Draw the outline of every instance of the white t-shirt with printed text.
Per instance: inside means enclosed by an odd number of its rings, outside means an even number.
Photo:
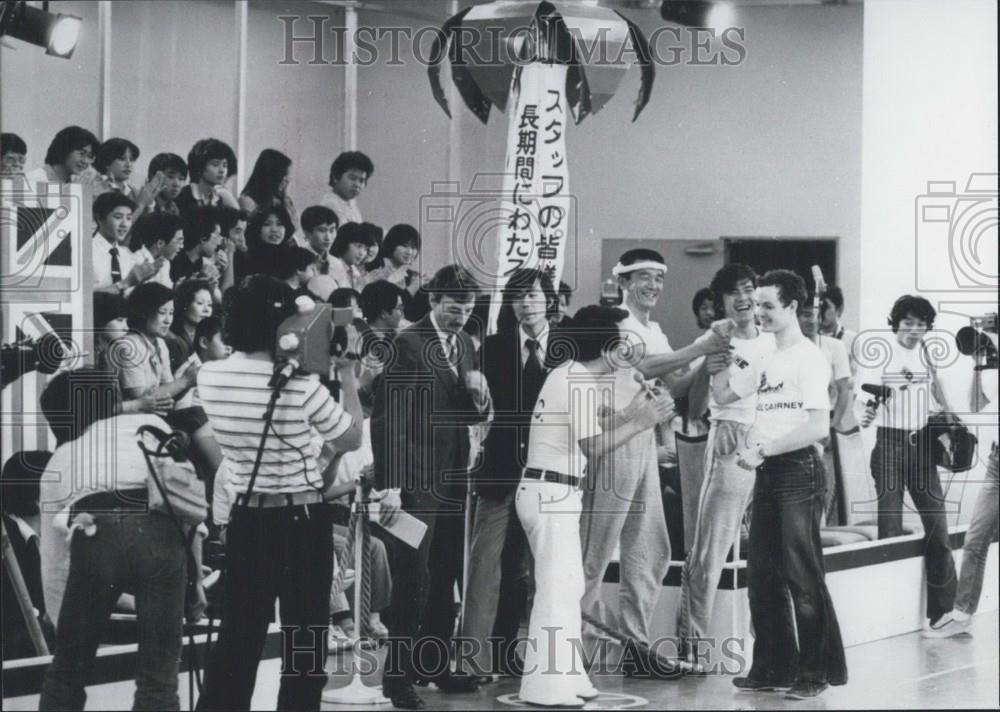
[[[909,350],[894,340],[888,362],[879,369],[860,369],[857,381],[858,397],[862,404],[873,398],[859,389],[863,383],[889,386],[892,390],[891,396],[877,410],[875,422],[876,426],[913,431],[923,428],[927,424],[929,413],[941,410],[931,391],[932,375],[920,345]]]
[[[773,440],[791,432],[808,421],[808,410],[830,411],[829,388],[831,369],[826,358],[817,346],[807,339],[803,338],[791,346],[773,351],[760,368],[748,368],[738,374],[736,380],[730,382],[731,389],[743,399],[755,391],[757,398],[755,428],[757,438],[764,441]]]
[[[732,359],[729,369],[731,382],[739,378],[738,374],[748,370],[758,374],[769,357],[776,349],[775,339],[772,333],[759,331],[758,335],[751,339],[733,338],[731,355]],[[724,405],[718,404],[711,389],[709,395],[710,421],[727,420],[752,425],[756,416],[757,395],[755,390],[737,401]]]

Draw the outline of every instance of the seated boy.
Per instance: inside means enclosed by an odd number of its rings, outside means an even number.
[[[135,203],[129,197],[117,192],[109,192],[96,197],[93,206],[93,216],[97,226],[97,233],[93,237],[93,290],[127,295],[136,285],[153,278],[159,270],[159,265],[152,263],[137,263],[127,246]]]
[[[134,224],[132,230],[133,244],[138,243],[138,249],[132,254],[136,263],[152,263],[159,268],[151,280],[173,289],[173,283],[170,274],[172,262],[182,249],[184,242],[184,237],[181,220],[178,216],[166,213],[147,213],[139,218]]]
[[[187,164],[179,155],[171,153],[160,153],[153,157],[149,165],[147,179],[147,186],[152,186],[151,191],[152,202],[147,207],[142,204],[144,196],[140,194],[140,208],[148,207],[154,212],[164,212],[180,216],[180,209],[176,201],[187,182]]]
[[[23,139],[16,134],[4,132],[0,136],[0,178],[23,178],[27,151],[27,146]]]
[[[170,277],[175,282],[198,275],[217,284],[220,276],[219,272],[212,260],[222,242],[221,228],[218,213],[215,209],[205,206],[195,206],[185,213],[183,220],[183,232],[184,236],[183,249],[171,262]]]
[[[374,172],[374,165],[368,156],[358,151],[348,151],[340,154],[331,165],[329,183],[332,190],[322,199],[321,204],[337,213],[339,225],[353,222],[358,223],[363,222],[363,218],[355,202]]]
[[[238,201],[225,186],[225,182],[237,171],[237,160],[232,148],[226,143],[214,138],[210,138],[197,141],[189,153],[187,163],[191,182],[181,190],[176,201],[182,213],[186,213],[195,206],[215,206],[222,205],[239,209]]]

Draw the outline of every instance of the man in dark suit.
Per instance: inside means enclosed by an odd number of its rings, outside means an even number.
[[[481,464],[472,474],[476,505],[469,561],[468,589],[462,624],[462,638],[471,640],[470,657],[463,659],[470,674],[482,675],[498,673],[520,675],[522,666],[514,651],[530,583],[530,552],[514,507],[514,497],[526,460],[532,411],[549,369],[560,363],[558,345],[553,349],[548,320],[557,312],[557,298],[551,279],[538,269],[518,269],[510,276],[503,293],[497,333],[486,337],[480,350],[480,362],[493,398],[494,415],[485,443]]]
[[[478,288],[468,271],[452,264],[439,270],[426,288],[430,295],[431,313],[395,336],[393,353],[377,389],[372,420],[372,435],[376,488],[386,490],[381,501],[383,522],[391,523],[400,508],[428,525],[420,546],[415,550],[395,539],[390,548],[394,596],[384,619],[393,638],[386,660],[383,690],[397,708],[419,709],[425,705],[412,686],[417,677],[433,681],[444,692],[473,692],[478,684],[472,675],[449,673],[448,663],[454,622],[453,583],[461,577],[465,493],[469,452],[469,425],[487,420],[491,406],[485,378],[476,368],[474,345],[462,330],[473,309]]]

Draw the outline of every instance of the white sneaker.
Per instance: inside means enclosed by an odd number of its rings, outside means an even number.
[[[968,629],[971,618],[961,621],[956,620],[950,613],[943,615],[936,624],[929,626],[922,631],[922,637],[932,639],[953,637],[968,633]]]

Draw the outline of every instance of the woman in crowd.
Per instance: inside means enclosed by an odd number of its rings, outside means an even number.
[[[79,182],[81,174],[85,173],[90,167],[100,143],[93,133],[78,126],[68,126],[59,131],[52,140],[47,150],[44,166],[27,173],[24,178],[29,182],[45,182],[64,183]]]
[[[104,192],[117,191],[129,197],[134,201],[139,202],[139,192],[129,182],[136,161],[140,154],[139,148],[131,141],[121,138],[111,138],[101,144],[97,151],[93,165],[94,175],[91,181],[95,195]]]
[[[290,180],[292,160],[284,154],[276,150],[268,148],[261,152],[239,198],[239,206],[251,216],[262,207],[273,206],[284,207],[294,226],[299,224],[298,214],[291,197],[287,192]]]
[[[181,283],[175,288],[174,311],[175,317],[171,326],[171,333],[167,338],[172,371],[176,372],[195,351],[195,335],[197,326],[203,319],[212,315],[213,309],[213,297],[210,283],[204,280],[192,279]]]
[[[245,276],[253,274],[270,274],[282,251],[282,247],[293,243],[294,226],[287,211],[282,206],[266,206],[258,209],[251,219],[246,230],[247,253],[236,252],[236,282],[241,281]]]
[[[367,284],[379,280],[386,280],[415,295],[423,280],[420,274],[414,269],[421,245],[421,238],[416,228],[407,224],[398,224],[389,229],[382,244],[378,257],[371,265],[366,277]]]

